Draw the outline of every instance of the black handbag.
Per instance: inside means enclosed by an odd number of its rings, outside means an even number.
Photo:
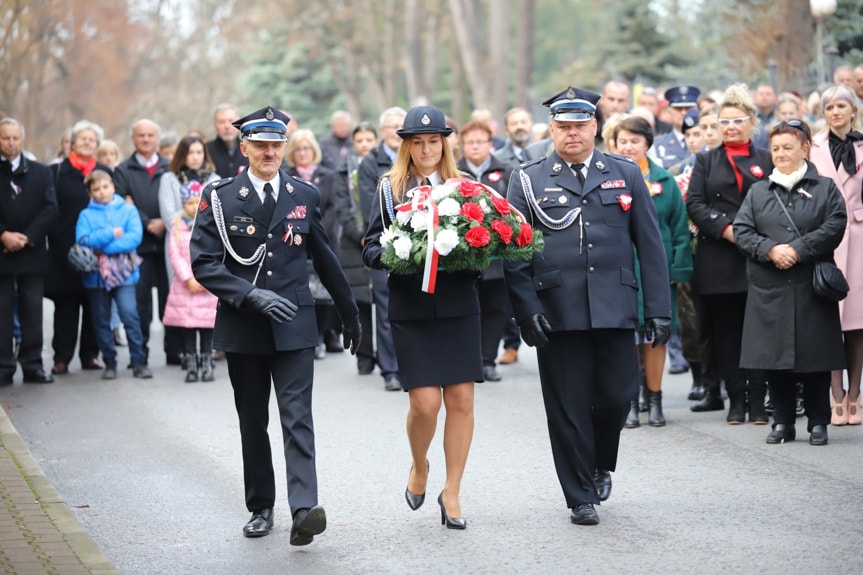
[[[815,260],[813,275],[813,289],[816,294],[831,301],[838,302],[844,299],[847,295],[849,288],[847,281],[842,272],[833,262],[822,260]],[[803,237],[775,190],[772,190],[780,206],[798,237]]]

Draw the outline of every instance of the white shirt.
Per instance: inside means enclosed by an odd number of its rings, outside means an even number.
[[[273,189],[273,200],[278,201],[280,189],[280,178],[278,174],[271,180],[267,181],[257,177],[250,171],[248,171],[248,176],[253,185],[258,196],[262,204],[264,203],[265,197],[264,187],[266,183],[270,183]]]

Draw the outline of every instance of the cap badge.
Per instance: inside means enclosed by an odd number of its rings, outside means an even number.
[[[294,189],[290,182],[286,182],[286,189],[290,195],[294,193]]]
[[[239,191],[239,196],[244,199],[248,196],[249,192],[249,189],[245,186],[243,186]]]
[[[268,107],[266,114],[266,119],[268,120],[272,120],[274,119],[274,115],[273,111],[271,107]]]
[[[565,195],[561,195],[559,198],[559,202],[560,204],[564,204],[567,203],[567,196]]]
[[[602,170],[606,169],[605,168],[605,164],[601,161],[597,161],[595,165],[597,169]]]
[[[679,89],[680,94],[684,95],[688,93],[688,86],[681,86]]]
[[[294,245],[296,246],[300,246],[302,243],[302,237],[299,235],[295,235],[293,239]]]
[[[566,98],[569,99],[574,99],[576,95],[574,89],[571,87],[567,90],[566,94]]]
[[[428,114],[424,114],[420,120],[423,125],[429,125],[431,122],[431,120]]]
[[[562,165],[559,163],[555,163],[552,167],[552,172],[556,174],[560,173],[560,172],[562,169]]]

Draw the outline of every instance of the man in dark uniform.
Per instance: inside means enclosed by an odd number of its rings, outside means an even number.
[[[659,163],[663,168],[667,169],[681,162],[692,154],[686,145],[682,129],[684,117],[689,109],[697,107],[697,101],[701,91],[695,86],[682,85],[669,88],[665,93],[665,97],[669,104],[669,111],[672,128],[670,132],[656,137],[649,153],[650,157]]]
[[[246,503],[253,516],[243,529],[245,537],[266,536],[272,528],[275,484],[268,432],[268,404],[272,380],[280,412],[287,471],[288,497],[293,517],[290,544],[305,545],[326,528],[326,515],[318,502],[313,423],[311,410],[314,352],[318,337],[313,299],[306,270],[306,260],[311,258],[323,283],[332,296],[343,323],[344,344],[355,354],[360,338],[358,308],[336,257],[330,249],[321,221],[318,189],[280,169],[286,150],[286,127],[291,118],[269,106],[234,122],[241,135],[240,151],[249,159],[249,169],[234,178],[223,179],[204,188],[191,239],[192,266],[196,279],[219,299],[214,336],[214,348],[225,351],[241,432]]]
[[[546,158],[527,164],[512,174],[506,197],[544,236],[545,250],[530,261],[505,261],[506,282],[524,341],[536,348],[554,461],[573,524],[594,525],[600,521],[593,505],[608,498],[611,490],[611,471],[615,471],[620,435],[631,400],[638,392],[635,330],[639,326],[638,300],[639,281],[635,274],[633,245],[637,250],[642,272],[643,305],[647,336],[652,337],[654,346],[666,343],[670,330],[670,299],[667,263],[653,203],[638,166],[623,156],[608,155],[595,150],[597,94],[571,87],[542,103],[550,108],[550,128],[555,150]]]

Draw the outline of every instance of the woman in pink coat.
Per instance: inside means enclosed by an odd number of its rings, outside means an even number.
[[[832,409],[831,424],[836,425],[860,425],[863,418],[863,405],[860,394],[863,371],[863,265],[863,168],[863,138],[859,108],[854,93],[844,86],[838,85],[827,89],[822,96],[821,109],[828,128],[813,137],[810,159],[821,175],[832,178],[844,196],[848,218],[844,238],[834,254],[836,263],[846,276],[850,289],[847,298],[839,304],[845,347],[849,385],[846,393],[844,389],[842,371],[834,371],[831,378],[832,396]]]
[[[180,191],[183,203],[183,209],[174,219],[171,225],[168,242],[168,251],[170,264],[174,272],[163,320],[163,325],[181,328],[183,347],[183,366],[187,372],[185,382],[208,381],[213,381],[212,345],[217,303],[217,298],[202,287],[193,275],[190,262],[190,236],[202,189],[201,183],[196,181],[180,187]],[[201,340],[196,350],[198,335]]]

